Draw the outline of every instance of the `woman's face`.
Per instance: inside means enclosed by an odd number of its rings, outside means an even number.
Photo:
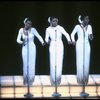
[[[58,24],[58,19],[57,18],[53,18],[51,22],[52,26],[52,27],[56,27]]]
[[[25,29],[27,30],[32,26],[32,22],[31,21],[27,21],[25,24]]]
[[[87,25],[88,25],[89,21],[89,17],[87,15],[84,19],[84,24]]]

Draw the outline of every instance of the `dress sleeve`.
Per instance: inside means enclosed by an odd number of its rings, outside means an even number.
[[[89,27],[88,34],[92,34],[92,26],[90,24]]]
[[[43,39],[39,34],[35,28],[34,29],[34,34],[39,40],[43,45],[44,41]]]
[[[49,40],[49,34],[48,29],[46,29],[45,34],[45,40],[48,44]]]
[[[75,42],[75,35],[77,31],[77,26],[75,26],[71,34],[71,38],[72,42]]]
[[[18,33],[17,39],[17,43],[22,44],[23,42],[21,39],[22,33],[21,28]]]
[[[65,36],[68,41],[71,41],[70,36],[65,30],[62,26],[61,31],[64,36]]]

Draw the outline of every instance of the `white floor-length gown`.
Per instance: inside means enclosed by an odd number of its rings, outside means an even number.
[[[57,85],[59,85],[61,81],[62,69],[63,65],[62,67],[63,61],[64,48],[62,40],[62,34],[65,36],[68,41],[70,41],[70,37],[68,33],[66,32],[62,26],[59,25],[55,27],[50,27],[50,26],[46,29],[45,40],[47,42],[49,42],[50,39],[49,53],[50,55],[49,54],[50,62],[50,76],[51,84],[54,85],[55,85],[55,78],[56,80]],[[56,74],[56,76],[54,75]],[[55,72],[56,70],[56,73]]]
[[[92,34],[92,29],[91,25],[87,25],[86,27],[83,27],[83,25],[76,25],[71,34],[71,38],[74,43],[75,39],[75,34],[77,33],[78,38],[76,42],[76,59],[77,73],[77,81],[79,84],[83,84],[83,85],[88,83],[89,74],[90,60],[90,54],[91,50],[89,40],[89,34]]]
[[[23,33],[23,29],[22,27],[19,31],[17,38],[17,42],[20,44],[23,44],[23,41],[21,39],[22,36],[22,39],[26,41],[24,45],[22,45],[22,53],[23,67],[23,72],[24,84],[26,85],[27,84],[32,85],[33,82],[35,78],[35,69],[36,55],[36,45],[34,43],[34,36],[36,36],[42,44],[44,42],[42,38],[38,33],[35,28],[32,28],[28,30],[28,36],[27,36]]]

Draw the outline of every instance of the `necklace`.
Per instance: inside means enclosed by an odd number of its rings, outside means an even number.
[[[27,31],[24,27],[23,31],[24,35],[28,36],[28,29]]]

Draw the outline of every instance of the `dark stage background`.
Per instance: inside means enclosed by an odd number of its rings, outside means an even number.
[[[88,1],[70,1],[72,2],[66,1],[48,1],[50,2],[42,1],[29,1],[31,2],[25,1],[11,1],[6,2],[8,1],[2,2],[4,1],[0,2],[0,75],[22,75],[22,68],[21,49],[21,45],[17,44],[16,40],[18,32],[18,31],[22,26],[23,28],[23,21],[25,17],[27,17],[31,18],[33,23],[33,27],[35,27],[39,33],[43,38],[44,40],[45,36],[45,30],[48,25],[49,25],[47,20],[49,16],[55,16],[59,18],[59,24],[63,26],[70,35],[75,25],[78,23],[77,18],[80,14],[85,13],[90,16],[90,25],[91,23],[93,29],[94,39],[91,43],[91,57],[90,70],[90,74],[100,74],[100,44],[99,46],[100,40],[100,13],[99,15],[100,7],[100,2]],[[43,47],[41,45],[37,38],[35,38],[35,43],[37,48],[36,69],[36,74],[39,75],[43,74],[44,75],[49,74],[49,56],[48,45],[47,45]],[[75,55],[75,48],[73,45],[69,45],[68,46],[67,41],[64,36],[63,38],[64,48],[64,55],[63,70],[63,74],[76,74]]]

